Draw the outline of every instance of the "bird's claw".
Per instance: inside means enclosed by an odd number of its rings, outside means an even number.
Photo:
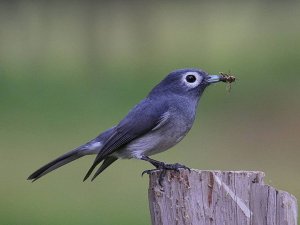
[[[190,168],[184,165],[177,163],[173,164],[165,164],[165,169],[168,170],[174,170],[178,172],[179,172],[179,169],[185,169],[189,170],[189,172],[191,171]]]
[[[190,168],[184,165],[178,163],[172,164],[168,164],[162,163],[158,165],[156,169],[154,169],[146,170],[142,172],[142,177],[145,174],[149,174],[155,171],[160,171],[159,179],[158,182],[161,187],[163,187],[162,183],[165,176],[167,170],[172,170],[178,172],[180,168],[189,170],[189,172],[191,171]]]
[[[145,175],[143,174],[148,174],[148,175],[153,172],[158,170],[156,169],[148,169],[150,170],[146,170],[142,172],[141,176]]]

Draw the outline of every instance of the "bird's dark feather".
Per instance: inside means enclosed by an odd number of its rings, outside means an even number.
[[[153,104],[151,98],[146,98],[139,104],[134,107],[128,114],[115,128],[112,135],[108,139],[104,144],[103,148],[98,154],[93,164],[86,175],[84,180],[88,178],[96,166],[107,157],[133,140],[147,133],[157,126],[161,120],[161,118],[168,109],[168,105],[161,101],[161,105],[156,102]]]

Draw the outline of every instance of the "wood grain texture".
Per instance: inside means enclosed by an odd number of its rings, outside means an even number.
[[[192,170],[191,172],[180,168],[180,172],[168,171],[164,179],[162,188],[158,183],[159,172],[155,171],[150,174],[149,191],[149,204],[152,222],[153,225],[297,225],[297,202],[295,197],[286,192],[277,190],[269,185],[265,185],[263,181],[264,173],[255,171],[206,171]]]

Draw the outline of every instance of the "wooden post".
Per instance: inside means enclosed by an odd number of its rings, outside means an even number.
[[[209,171],[189,170],[180,169],[180,172],[168,171],[163,181],[163,188],[158,184],[159,172],[155,171],[150,174],[149,197],[149,203],[152,222],[153,225],[297,225],[297,202],[295,197],[286,192],[277,190],[269,185],[265,185],[263,181],[264,173],[253,171]]]

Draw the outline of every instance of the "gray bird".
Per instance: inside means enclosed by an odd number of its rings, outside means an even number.
[[[213,83],[221,81],[227,82],[225,75],[209,75],[205,72],[199,69],[181,69],[172,72],[163,79],[159,84],[154,87],[145,99],[135,106],[119,124],[105,131],[94,139],[79,147],[63,155],[43,166],[28,177],[28,180],[35,181],[50,172],[66,164],[86,155],[97,154],[94,162],[84,178],[85,181],[91,174],[98,164],[102,163],[92,178],[93,180],[110,165],[118,159],[128,159],[133,158],[147,161],[163,172],[161,174],[167,170],[177,170],[181,168],[189,169],[182,164],[168,164],[149,158],[149,156],[162,152],[172,147],[182,140],[191,128],[195,120],[196,110],[200,98],[206,87]],[[147,170],[143,172],[148,172],[152,170]]]

